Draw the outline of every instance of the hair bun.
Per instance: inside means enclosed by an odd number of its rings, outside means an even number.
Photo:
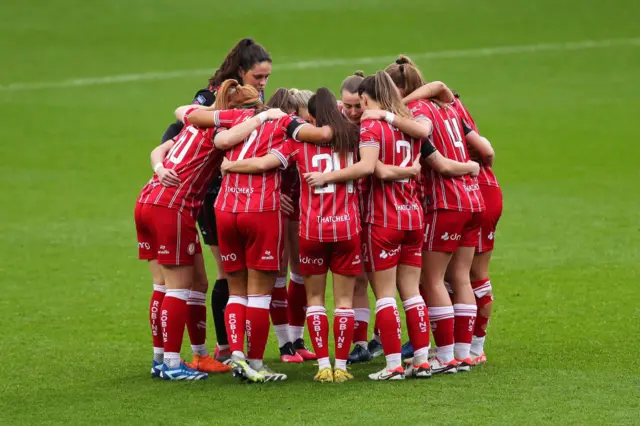
[[[402,55],[397,58],[395,62],[395,63],[399,65],[410,64],[411,64],[411,60],[406,56]]]
[[[354,71],[354,76],[356,76],[364,78],[365,76],[364,72],[359,70],[355,72]]]
[[[243,39],[242,39],[241,43],[246,46],[250,46],[256,43],[255,42],[252,38],[245,38]]]

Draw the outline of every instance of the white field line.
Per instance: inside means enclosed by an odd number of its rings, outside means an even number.
[[[559,51],[566,51],[592,49],[620,46],[640,46],[640,38],[625,38],[621,39],[589,40],[574,42],[505,46],[458,50],[435,51],[409,54],[412,59],[439,59],[477,57]],[[113,75],[100,77],[79,78],[55,81],[15,83],[0,85],[0,92],[79,87],[156,80],[164,80],[195,76],[200,76],[210,74],[214,68],[198,69]],[[326,59],[294,62],[274,65],[274,71],[300,70],[316,68],[327,68],[337,66],[349,66],[356,67],[362,65],[391,63],[396,59],[398,55],[387,56]]]

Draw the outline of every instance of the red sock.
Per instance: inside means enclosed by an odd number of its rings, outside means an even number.
[[[379,331],[382,345],[385,356],[396,354],[400,354],[401,350],[401,320],[397,308],[396,299],[388,297],[377,300],[376,305],[376,324]]]
[[[165,358],[168,353],[175,353],[179,354],[181,349],[187,313],[187,307],[186,302],[188,298],[189,290],[184,290],[168,289],[163,300],[161,311],[161,317]]]
[[[335,359],[346,361],[348,357],[354,334],[355,313],[353,309],[339,308],[334,310],[334,321],[333,328],[335,348]]]
[[[206,302],[206,294],[201,292],[191,291],[188,298],[187,303],[188,312],[187,317],[187,328],[192,348],[193,353],[199,355],[204,356],[208,354],[205,344],[206,338],[206,319],[207,315]]]
[[[423,355],[421,349],[427,349],[424,355],[427,356],[430,343],[429,313],[421,296],[417,296],[412,298],[408,299],[403,302],[403,306],[406,314],[406,319],[409,337],[414,350],[419,355]]]
[[[261,360],[263,359],[269,333],[270,322],[269,319],[269,308],[271,295],[249,295],[246,313],[246,330],[248,351],[247,352],[247,358],[251,360]]]
[[[153,348],[163,348],[163,340],[162,327],[160,319],[160,312],[166,289],[164,285],[154,284],[154,290],[151,298],[149,310],[153,344]]]
[[[288,305],[287,312],[289,325],[296,327],[303,327],[305,319],[305,307],[307,303],[305,287],[303,283],[298,283],[292,279],[289,283],[287,299],[288,299]]]
[[[476,305],[458,304],[454,304],[453,306],[455,318],[454,333],[455,343],[455,354],[457,359],[464,359],[469,357],[469,352],[472,340],[476,316],[477,310]]]
[[[370,317],[370,309],[366,308],[355,308],[354,311],[355,315],[355,319],[353,339],[353,343],[362,342],[368,342],[368,325]]]
[[[474,336],[478,337],[482,337],[486,336],[486,329],[489,322],[490,316],[485,316],[481,314],[481,309],[493,302],[492,288],[489,278],[471,283],[476,297],[476,302],[478,310],[477,316],[474,328]]]
[[[429,313],[432,330],[436,346],[441,347],[449,346],[454,344],[454,312],[452,306],[445,306],[441,307],[429,307]]]
[[[232,353],[236,351],[244,353],[245,326],[246,322],[247,299],[246,297],[236,296],[230,296],[224,312],[225,318],[225,326],[227,333],[229,349]]]
[[[288,324],[287,312],[288,310],[286,278],[284,277],[277,280],[271,296],[270,313],[272,322],[274,326],[279,325]],[[284,280],[284,285],[278,287],[280,279]]]
[[[307,325],[311,342],[318,359],[328,359],[328,343],[329,325],[326,310],[323,306],[310,306],[307,310]]]

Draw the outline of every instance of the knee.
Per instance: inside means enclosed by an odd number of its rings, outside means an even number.
[[[207,293],[209,285],[208,283],[208,279],[205,277],[200,277],[196,279],[195,279],[192,286],[191,290],[203,293]]]

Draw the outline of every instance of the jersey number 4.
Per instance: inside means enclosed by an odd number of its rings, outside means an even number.
[[[459,130],[457,119],[453,118],[450,120],[444,120],[447,132],[455,147],[459,149],[461,156],[461,160],[464,161],[466,160],[465,150],[465,146],[462,140],[461,134]]]
[[[333,155],[327,154],[317,154],[312,157],[312,164],[314,168],[321,169],[322,162],[324,164],[324,169],[320,172],[327,173],[341,169],[340,157],[339,153],[333,153]],[[336,188],[335,184],[331,183],[320,187],[316,187],[314,190],[314,194],[334,193]],[[354,165],[354,158],[353,153],[348,153],[346,159],[347,167]],[[354,191],[353,181],[349,181],[346,183],[348,193],[353,193]]]

